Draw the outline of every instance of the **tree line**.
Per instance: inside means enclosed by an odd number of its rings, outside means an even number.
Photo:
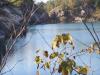
[[[71,9],[75,9],[73,8],[78,7],[83,4],[81,3],[84,3],[84,5],[87,3],[93,4],[97,7],[95,8],[100,8],[100,0],[49,0],[49,2],[48,0],[46,4],[44,4],[44,8],[49,12],[51,10],[56,7],[61,6],[60,8],[63,9],[70,8]]]

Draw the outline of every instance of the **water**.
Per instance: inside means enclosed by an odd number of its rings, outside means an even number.
[[[69,33],[73,36],[75,44],[75,51],[81,50],[82,49],[87,47],[81,43],[80,42],[80,41],[88,45],[92,44],[94,41],[90,34],[89,33],[86,28],[83,24],[79,23],[73,24],[75,23],[70,23],[68,24],[52,24],[42,25],[32,26],[27,29],[29,29],[27,33],[27,36],[24,38],[19,38],[14,48],[15,48],[14,54],[10,55],[8,59],[7,64],[2,72],[9,71],[11,69],[12,69],[11,71],[6,73],[5,75],[36,75],[36,70],[37,72],[36,66],[34,62],[34,58],[36,54],[35,55],[36,50],[40,49],[43,50],[49,50],[47,51],[52,52],[50,47],[51,43],[51,42],[56,35],[59,34],[65,33]],[[92,71],[95,70],[97,71],[93,72],[93,75],[100,75],[100,71],[99,73],[100,67],[100,56],[95,54],[92,54],[91,56],[87,53],[83,55],[77,58],[76,57],[76,62],[79,64],[84,66],[84,63],[90,66],[91,66],[91,70],[89,71],[88,75],[92,75]],[[97,24],[96,22],[94,27],[96,31],[99,36],[100,39],[100,27],[99,23],[100,25],[99,21]],[[43,71],[45,70],[40,70],[40,75],[48,75],[46,74],[50,75],[50,74],[49,70]],[[92,31],[92,28],[90,24],[88,24],[89,27]],[[55,75],[61,75],[57,73],[56,73]],[[91,61],[90,63],[90,58],[92,58]]]

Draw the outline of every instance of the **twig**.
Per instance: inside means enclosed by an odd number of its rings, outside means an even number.
[[[2,65],[0,69],[0,74],[2,70],[6,64],[6,61],[10,52],[12,48],[16,42],[18,37],[21,35],[24,30],[26,25],[28,24],[30,19],[32,16],[33,14],[34,16],[35,12],[41,7],[39,7],[35,10],[34,11],[32,6],[32,9],[30,13],[27,17],[24,17],[24,19],[21,25],[19,33],[16,35],[15,39],[10,47],[7,51],[4,57],[3,58],[1,64],[2,62]],[[11,34],[11,36],[12,36],[12,35]],[[9,40],[10,42],[10,39]]]
[[[94,33],[98,41],[99,42],[95,42],[98,43],[98,45],[100,42],[99,38],[94,28],[94,24],[91,22]],[[100,48],[100,44],[99,46],[99,50]]]
[[[1,75],[3,75],[13,70],[19,62],[22,62],[22,60],[18,60],[20,61],[17,61],[13,67],[7,71],[4,72],[0,74]]]

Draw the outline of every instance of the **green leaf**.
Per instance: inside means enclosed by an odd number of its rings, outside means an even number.
[[[55,52],[51,54],[49,58],[52,59],[53,59],[58,56],[58,52]]]
[[[64,58],[64,53],[63,53],[59,55],[60,58]]]
[[[42,63],[42,58],[41,60],[40,56],[36,56],[35,58],[35,62],[38,64]]]
[[[49,69],[50,67],[50,62],[46,62],[44,65],[44,67]]]
[[[72,73],[74,65],[75,67],[76,65],[76,64],[74,60],[69,59],[66,61],[62,61],[62,62],[59,66],[58,70],[59,74],[61,71],[63,75],[65,75],[65,74],[68,75],[71,73]],[[67,73],[68,74],[66,74],[66,73]]]
[[[71,35],[69,34],[71,33],[67,33],[65,39],[66,37],[67,42],[68,40],[72,41],[73,39]]]
[[[68,41],[71,41],[71,43],[73,39],[71,35],[69,34],[71,33],[66,33],[68,34],[62,34],[62,43],[66,44]]]
[[[67,66],[67,62],[66,61],[62,61],[62,64],[61,62],[62,69],[66,69]]]
[[[62,73],[62,75],[69,75],[70,74],[68,70],[64,70],[63,68]]]
[[[75,61],[71,59],[68,59],[67,61],[67,65],[71,67],[75,67],[76,65]]]

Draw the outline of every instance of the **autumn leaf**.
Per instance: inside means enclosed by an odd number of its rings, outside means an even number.
[[[59,65],[58,72],[61,73],[62,71],[62,65]]]
[[[86,49],[88,52],[89,53],[93,53],[94,51],[92,47],[88,47],[90,48]]]
[[[61,42],[61,36],[60,35],[56,35],[55,39],[52,41],[52,49],[54,49],[58,47],[59,47],[59,46]]]
[[[40,56],[36,56],[35,59],[36,63],[39,64],[42,62],[42,58],[41,60]]]
[[[51,54],[49,58],[52,59],[53,59],[58,56],[58,52],[55,52]]]
[[[69,34],[71,33],[66,33],[68,34],[62,34],[62,43],[66,44],[67,42],[72,43],[73,39],[71,35]]]
[[[88,66],[83,67],[81,66],[77,67],[76,71],[77,70],[79,74],[83,74],[87,75],[89,69]]]
[[[47,57],[49,56],[48,51],[44,51],[44,56]]]
[[[62,61],[62,62],[59,66],[58,71],[59,73],[62,72],[62,75],[69,75],[71,72],[72,74],[73,68],[76,64],[74,60],[69,59],[66,61]]]
[[[96,53],[99,54],[100,54],[100,50],[96,50]]]
[[[70,72],[67,70],[62,70],[62,75],[70,75]]]
[[[44,67],[49,69],[50,67],[50,62],[46,62],[44,65]]]
[[[73,39],[71,35],[69,34],[71,33],[66,33],[68,34],[56,35],[56,36],[54,40],[52,42],[52,49],[54,49],[58,47],[58,49],[61,43],[66,44],[67,44],[67,41],[71,46],[72,44],[73,50],[74,48]]]
[[[59,55],[60,58],[64,58],[64,53],[60,54]]]

